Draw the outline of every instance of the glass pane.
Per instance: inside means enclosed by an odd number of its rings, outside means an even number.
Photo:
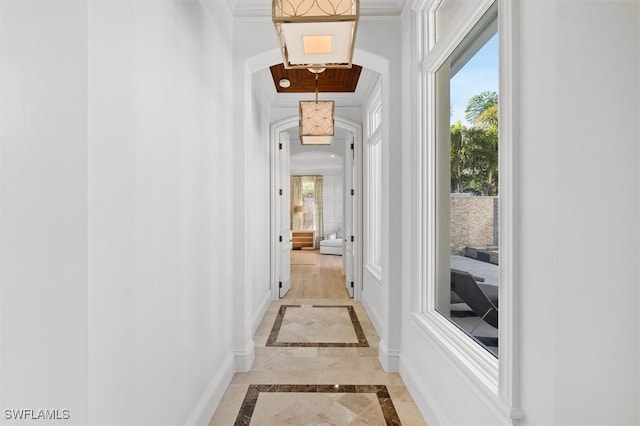
[[[314,221],[315,203],[315,195],[313,191],[303,191],[302,201],[304,206],[306,207],[306,213],[303,213],[302,224],[302,230],[311,230],[315,229]]]
[[[498,38],[495,18],[485,19],[470,33],[436,74],[436,155],[437,161],[436,230],[436,309],[496,357],[498,353],[498,295],[499,279],[498,201]]]
[[[304,177],[302,180],[302,188],[303,192],[309,192],[313,193],[314,189],[315,179],[313,178],[308,178]]]

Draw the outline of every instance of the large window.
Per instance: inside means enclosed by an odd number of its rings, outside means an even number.
[[[499,145],[498,124],[498,41],[496,16],[480,21],[436,72],[436,189],[438,202],[436,216],[436,310],[451,321],[493,355],[498,356],[499,233],[498,154]]]
[[[379,81],[366,109],[365,135],[366,139],[365,164],[365,204],[366,208],[365,215],[365,228],[367,236],[365,247],[365,264],[369,271],[381,279],[382,273],[382,126],[382,102],[381,85]]]
[[[451,360],[456,367],[490,402],[506,423],[522,418],[519,402],[517,335],[517,294],[514,279],[517,275],[514,248],[516,244],[513,176],[515,167],[514,138],[518,115],[515,104],[517,84],[513,58],[518,49],[513,40],[516,17],[510,0],[479,0],[471,2],[455,0],[438,0],[430,3],[416,21],[419,38],[417,57],[422,69],[416,80],[417,104],[417,153],[418,187],[416,204],[419,218],[415,225],[417,235],[416,312],[413,318]]]
[[[302,204],[306,210],[302,214],[300,230],[315,230],[315,213],[316,209],[315,200],[315,177],[311,176],[301,176],[302,194]]]
[[[317,241],[324,234],[323,225],[323,176],[291,176],[291,229],[295,231],[300,230],[314,230]]]

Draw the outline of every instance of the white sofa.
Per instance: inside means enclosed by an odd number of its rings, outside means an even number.
[[[326,238],[328,239],[321,240],[319,244],[320,245],[319,252],[322,254],[343,255],[344,240],[339,238]]]

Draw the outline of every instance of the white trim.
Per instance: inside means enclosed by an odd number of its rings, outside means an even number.
[[[382,82],[379,78],[374,89],[364,106],[364,157],[363,162],[364,166],[363,175],[366,191],[363,201],[366,205],[367,211],[366,217],[363,216],[364,228],[367,238],[363,238],[367,245],[363,247],[364,259],[364,267],[381,283],[383,279],[383,205],[382,201],[383,195],[383,142],[383,131],[388,127],[383,112]]]
[[[188,426],[203,425],[208,425],[231,381],[234,373],[234,368],[233,359],[230,354],[222,364],[221,367],[208,385],[188,418],[184,424]]]
[[[379,337],[381,334],[382,328],[382,324],[379,317],[376,312],[369,303],[368,298],[363,298],[361,302],[366,312]]]
[[[364,268],[374,279],[375,284],[379,286],[380,288],[382,285],[382,271],[379,265],[373,264],[369,264],[364,266]]]
[[[277,221],[277,202],[276,194],[278,190],[277,185],[277,169],[279,150],[277,147],[280,141],[280,133],[289,127],[284,127],[283,121],[289,126],[292,117],[291,117],[280,122],[272,123],[270,127],[270,139],[269,143],[270,159],[270,188],[271,192],[270,211],[270,234],[271,238],[270,263],[270,281],[271,299],[274,301],[279,300],[278,272],[279,268],[278,262],[279,242],[277,235],[279,229]]]
[[[234,366],[236,372],[246,372],[250,371],[252,365],[255,358],[255,343],[253,339],[249,339],[245,346],[246,350],[234,350]]]
[[[430,426],[449,425],[453,424],[437,406],[431,404],[431,402],[436,400],[435,395],[428,389],[432,388],[431,384],[424,383],[421,379],[419,374],[408,364],[404,360],[404,358],[400,358],[399,371],[402,378],[409,392],[426,422]]]
[[[421,314],[412,314],[412,322],[440,354],[450,365],[453,371],[458,372],[468,387],[492,412],[505,425],[517,425],[524,417],[523,411],[518,408],[513,408],[497,397],[497,384],[490,375],[485,374],[482,378],[483,371],[476,367],[477,362],[476,357],[482,357],[485,361],[490,362],[490,358],[497,362],[497,360],[476,344],[472,344],[471,339],[461,339],[467,335],[460,332],[452,333],[447,337],[451,338],[443,344],[443,339],[439,334],[441,330],[437,327],[430,326]],[[440,315],[441,321],[440,327],[446,327],[457,328]],[[463,344],[470,344],[467,349]],[[495,383],[494,387],[489,383]]]
[[[449,353],[444,357],[454,359],[459,367],[472,373],[476,380],[476,385],[481,385],[495,395],[498,390],[498,382],[497,378],[498,360],[456,327],[453,323],[433,309],[429,313],[417,313],[412,316],[413,320],[426,335],[437,344],[438,349],[444,349]]]
[[[379,345],[378,358],[384,371],[387,372],[398,372],[400,364],[400,350],[390,350],[384,340],[380,340]]]
[[[270,291],[264,293],[263,299],[260,303],[257,313],[254,316],[252,324],[252,334],[255,334],[265,315],[272,301],[272,296]]]
[[[515,164],[514,141],[518,129],[517,122],[516,64],[514,64],[514,53],[517,48],[515,13],[510,0],[494,0],[498,7],[498,28],[500,43],[500,149],[499,153],[500,185],[500,224],[501,252],[500,273],[501,277],[500,294],[499,360],[493,357],[434,309],[435,291],[435,233],[435,155],[433,142],[435,138],[435,114],[417,115],[417,141],[416,169],[418,173],[417,205],[419,218],[416,228],[419,236],[416,249],[417,256],[417,300],[412,308],[419,312],[412,315],[412,322],[465,379],[470,387],[505,424],[518,424],[525,416],[520,408],[519,347],[517,337],[518,323],[518,297],[514,282],[517,276],[516,242],[514,177]],[[422,61],[422,72],[417,75],[418,100],[417,111],[430,112],[435,110],[435,73],[458,45],[495,2],[484,0],[474,4],[467,15],[456,17],[439,38],[436,45],[429,41],[416,53],[418,61]],[[427,11],[413,12],[422,16],[417,19],[417,36],[422,37],[433,34],[429,27],[437,1],[432,1]],[[439,421],[447,420],[438,414]],[[433,46],[428,54],[429,46]]]
[[[431,9],[432,8],[434,4],[439,4],[441,0],[409,0],[411,3],[410,7],[411,11],[416,12],[420,12]]]
[[[362,245],[358,239],[362,234],[362,198],[360,189],[362,184],[362,128],[361,124],[346,118],[335,116],[335,126],[349,131],[353,136],[357,173],[354,183],[357,211],[354,212],[354,228],[356,236],[354,255],[354,300],[361,301],[362,285],[363,276],[362,271]],[[271,296],[273,301],[279,300],[279,294],[277,282],[275,263],[275,254],[279,244],[275,234],[277,228],[275,210],[275,199],[277,191],[276,184],[276,160],[278,135],[291,127],[297,127],[299,123],[299,118],[296,114],[272,123],[270,127],[271,185],[271,257]]]
[[[425,56],[422,68],[426,73],[435,73],[461,42],[493,4],[497,0],[483,0],[474,5],[473,11],[467,15],[462,17],[459,16],[447,26],[447,28],[440,36],[437,43],[430,41],[429,45],[432,45],[429,54]],[[433,39],[434,33],[430,31],[430,38]],[[430,11],[431,16],[435,11]]]
[[[519,125],[517,110],[519,103],[517,88],[517,81],[519,74],[515,58],[518,47],[516,18],[518,14],[511,1],[500,0],[498,4],[499,30],[500,73],[499,132],[500,137],[499,164],[500,171],[499,188],[500,197],[499,210],[500,227],[499,231],[501,251],[500,256],[500,273],[501,281],[499,291],[500,309],[499,322],[499,339],[501,343],[499,349],[499,396],[509,407],[514,407],[516,421],[525,417],[520,407],[520,359],[519,328],[520,320],[519,287],[515,284],[519,267],[515,244],[519,237],[516,215],[516,176],[514,171],[519,169],[516,163],[515,146]]]

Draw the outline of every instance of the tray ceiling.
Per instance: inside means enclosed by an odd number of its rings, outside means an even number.
[[[270,70],[275,88],[278,93],[315,93],[315,74],[305,69],[286,69],[282,63],[270,67]],[[318,92],[351,93],[355,92],[362,69],[362,67],[354,64],[351,69],[328,69],[319,74],[318,87]],[[290,81],[290,87],[284,88],[279,85],[280,79],[286,79]]]

